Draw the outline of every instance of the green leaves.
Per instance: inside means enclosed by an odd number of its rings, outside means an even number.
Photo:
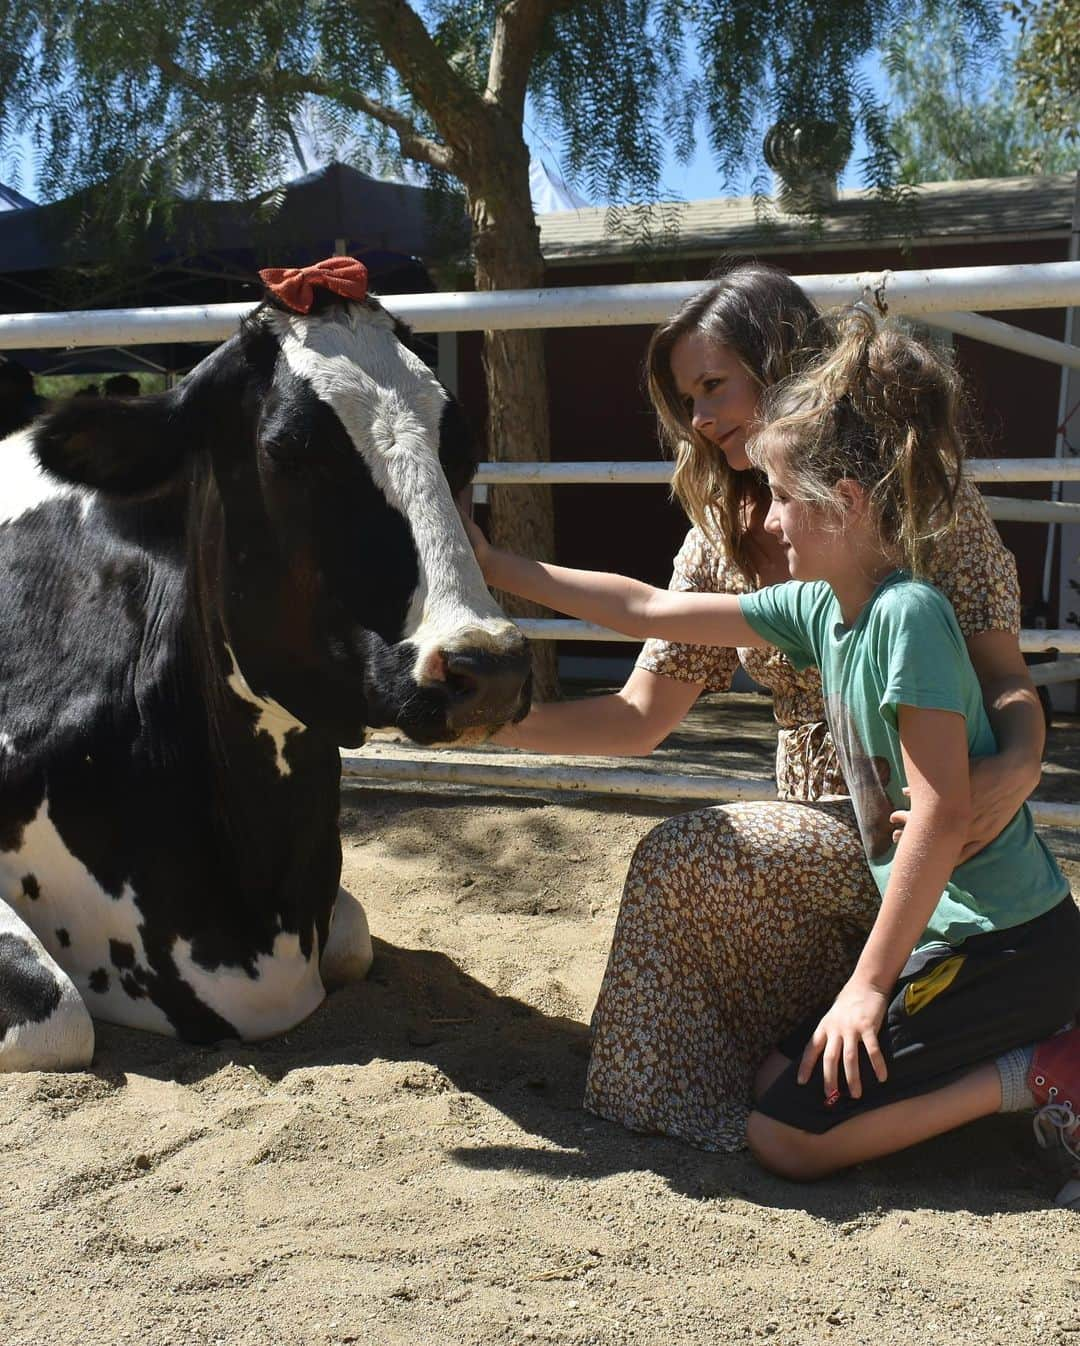
[[[1021,0],[1008,8],[1020,23],[1023,38],[1017,61],[1018,91],[1025,107],[1040,129],[1050,135],[1059,135],[1071,151],[1071,168],[1076,166],[1076,148],[1080,135],[1080,0]]]
[[[930,24],[900,24],[885,48],[885,62],[898,111],[888,131],[900,159],[900,177],[905,183],[1004,176],[1034,172],[1071,171],[1076,165],[1076,151],[1069,149],[1062,125],[1052,117],[1040,123],[1026,92],[1018,87],[1015,71],[1027,68],[1031,61],[1031,32],[1025,33],[1017,53],[1010,53],[998,38],[989,41],[984,34],[966,27],[950,13],[940,13]]]

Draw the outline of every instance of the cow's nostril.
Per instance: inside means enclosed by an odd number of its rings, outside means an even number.
[[[476,670],[459,664],[454,657],[446,659],[444,680],[451,700],[459,702],[475,698],[479,692],[481,679]]]
[[[452,726],[462,728],[472,725],[498,725],[519,714],[525,684],[530,675],[531,661],[526,649],[512,654],[500,654],[487,651],[444,651],[446,675],[445,680],[450,702],[449,719]]]

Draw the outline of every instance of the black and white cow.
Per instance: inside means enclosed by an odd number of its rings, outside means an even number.
[[[475,466],[455,404],[374,300],[345,301],[320,291],[311,314],[303,317],[269,299],[173,392],[134,401],[76,399],[0,444],[0,1069],[79,1067],[92,1058],[92,1017],[197,1041],[262,1038],[288,1029],[320,1005],[326,986],[364,973],[372,956],[363,910],[339,886],[339,747],[360,744],[366,727],[396,725],[420,742],[450,741],[524,715],[530,694],[528,646],[485,589],[452,500]]]

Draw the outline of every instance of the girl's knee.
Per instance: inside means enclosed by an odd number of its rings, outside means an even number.
[[[825,1153],[825,1137],[801,1131],[754,1111],[749,1117],[747,1131],[748,1146],[758,1163],[768,1171],[791,1181],[802,1182],[814,1181],[835,1171],[836,1165],[829,1161]]]

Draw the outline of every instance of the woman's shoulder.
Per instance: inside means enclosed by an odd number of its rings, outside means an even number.
[[[929,560],[926,578],[941,590],[952,604],[962,631],[968,639],[987,630],[1020,631],[1020,598],[1015,559],[1005,546],[989,513],[985,501],[973,483],[964,480],[957,497],[954,525],[936,546]]]
[[[959,554],[984,554],[988,556],[1005,550],[984,498],[975,483],[965,477],[960,481],[953,508],[954,520],[935,553],[940,566],[944,567]]]
[[[681,582],[679,587],[704,592],[747,592],[755,587],[748,579],[737,564],[722,537],[695,524],[689,528],[675,558],[674,571]]]

